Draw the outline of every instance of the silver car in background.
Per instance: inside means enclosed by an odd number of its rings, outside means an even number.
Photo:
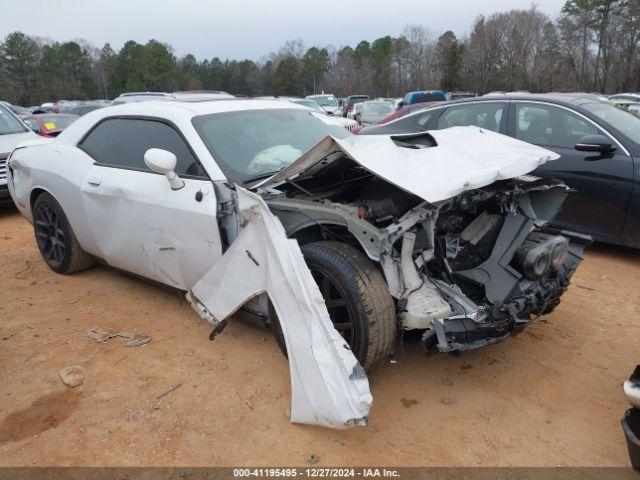
[[[320,95],[310,95],[306,97],[306,99],[315,101],[326,113],[337,116],[341,116],[343,112],[335,96],[331,94],[322,94]]]

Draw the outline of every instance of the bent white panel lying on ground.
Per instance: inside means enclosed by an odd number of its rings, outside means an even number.
[[[188,293],[188,299],[197,311],[216,327],[253,297],[266,291],[274,306],[280,322],[286,343],[290,367],[292,390],[291,422],[338,428],[365,424],[372,400],[366,374],[344,340],[333,327],[324,300],[304,260],[297,241],[288,239],[280,221],[271,213],[261,197],[237,187],[239,212],[248,222],[223,256]]]

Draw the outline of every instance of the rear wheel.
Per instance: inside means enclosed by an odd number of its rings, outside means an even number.
[[[34,230],[37,244],[42,257],[50,268],[59,273],[71,273],[89,268],[92,264],[92,257],[82,250],[61,207],[54,197],[46,192],[39,195],[35,201],[33,207]]]
[[[352,246],[337,242],[323,241],[303,245],[301,249],[307,264],[322,294],[333,325],[347,342],[356,357],[366,370],[370,372],[381,366],[391,354],[396,333],[395,308],[384,277],[371,261],[361,252]],[[286,356],[286,347],[281,327],[276,315],[272,315],[274,334],[282,351]]]

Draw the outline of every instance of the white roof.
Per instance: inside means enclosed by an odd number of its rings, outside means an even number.
[[[223,99],[199,101],[156,100],[118,105],[104,108],[100,110],[104,116],[121,115],[151,115],[155,113],[163,112],[163,116],[174,114],[182,115],[187,114],[193,116],[234,111],[262,109],[276,109],[307,108],[291,102],[284,102],[277,100],[267,100],[237,99]]]

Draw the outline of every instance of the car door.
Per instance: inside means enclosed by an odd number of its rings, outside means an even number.
[[[540,102],[513,101],[509,125],[509,134],[521,140],[547,148],[561,155],[560,159],[545,164],[532,173],[538,177],[560,179],[573,189],[553,223],[560,227],[591,235],[598,239],[604,240],[620,235],[624,223],[633,185],[633,161],[620,144],[616,144],[617,149],[613,154],[607,155],[577,151],[574,146],[586,135],[609,135],[588,118],[567,108]]]
[[[105,119],[92,129],[77,146],[95,160],[81,189],[86,217],[91,229],[98,254],[110,265],[177,288],[188,290],[204,275],[221,255],[221,245],[216,216],[216,201],[214,188],[205,171],[184,138],[173,125],[163,120],[146,118],[120,117]],[[165,176],[151,171],[144,162],[144,153],[150,148],[160,148],[174,153],[177,158],[176,172],[184,181],[184,188],[172,190]]]

